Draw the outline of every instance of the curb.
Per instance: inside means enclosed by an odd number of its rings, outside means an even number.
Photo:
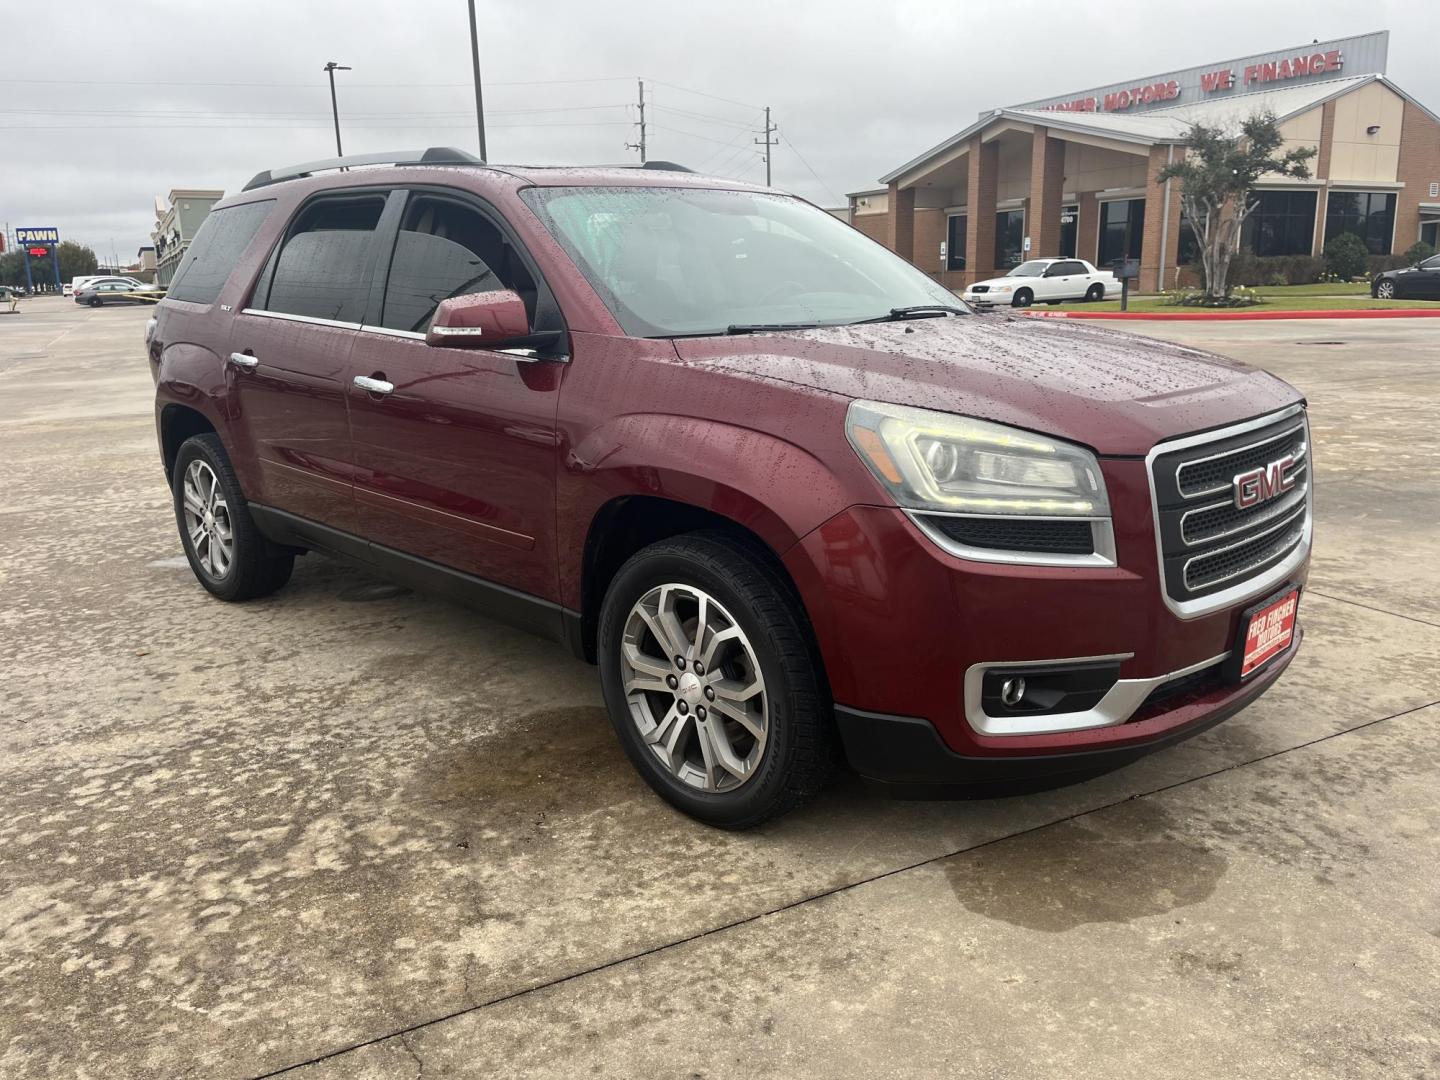
[[[1376,318],[1417,318],[1440,317],[1440,308],[1419,309],[1340,309],[1301,311],[1251,311],[1240,309],[1212,312],[1141,313],[1125,312],[1036,312],[1028,309],[1012,310],[1012,313],[1032,318],[1060,318],[1102,320],[1174,321],[1251,320],[1359,319]]]

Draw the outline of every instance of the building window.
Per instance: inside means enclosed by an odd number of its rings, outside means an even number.
[[[947,256],[946,269],[952,271],[964,271],[966,266],[967,217],[962,215],[948,217],[947,234]]]
[[[1327,243],[1336,236],[1348,232],[1360,238],[1371,254],[1381,255],[1391,254],[1396,198],[1395,193],[1375,192],[1348,192],[1332,191],[1328,197],[1325,237]]]
[[[1420,240],[1433,248],[1440,250],[1440,222],[1427,222],[1421,224],[1420,235]]]
[[[1107,201],[1101,204],[1098,253],[1098,265],[1102,268],[1107,268],[1121,259],[1140,259],[1144,231],[1145,199]]]
[[[1024,230],[1024,210],[1001,211],[996,214],[995,259],[994,265],[996,269],[1008,269],[1018,265],[1022,261]]]
[[[1257,205],[1245,221],[1242,238],[1243,247],[1259,256],[1309,255],[1313,248],[1316,193],[1312,191],[1266,191],[1255,194]]]
[[[1067,205],[1062,207],[1060,222],[1060,232],[1058,256],[1068,258],[1076,258],[1077,252],[1079,209],[1078,205]]]

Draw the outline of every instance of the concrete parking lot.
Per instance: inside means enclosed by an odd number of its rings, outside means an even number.
[[[1440,1075],[1440,340],[1434,320],[1146,324],[1141,329],[1256,362],[1297,383],[1312,400],[1318,511],[1315,569],[1301,607],[1306,647],[1272,694],[1216,730],[1098,781],[1040,795],[977,802],[893,803],[843,781],[806,809],[752,834],[730,835],[701,827],[659,803],[628,766],[607,725],[594,672],[556,647],[315,556],[300,561],[291,585],[265,602],[223,606],[196,585],[182,557],[156,451],[140,309],[81,310],[62,300],[31,300],[0,321],[0,1032],[0,1077],[355,1077],[480,1076],[733,1077],[1411,1077]]]

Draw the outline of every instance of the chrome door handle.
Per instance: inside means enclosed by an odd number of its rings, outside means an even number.
[[[355,376],[353,381],[356,386],[371,393],[384,394],[390,394],[394,389],[394,384],[390,382],[365,376]]]
[[[252,369],[256,367],[259,362],[257,357],[246,353],[238,352],[232,352],[228,359],[234,364],[243,368]]]

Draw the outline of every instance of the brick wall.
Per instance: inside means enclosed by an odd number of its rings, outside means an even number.
[[[888,211],[884,213],[858,214],[853,216],[851,224],[857,229],[872,239],[884,244],[887,242],[890,227]]]
[[[1418,240],[1420,220],[1419,202],[1440,202],[1429,197],[1429,184],[1440,182],[1440,125],[1412,102],[1406,101],[1404,107],[1397,179],[1406,185],[1397,193],[1394,254],[1402,254]]]
[[[916,192],[914,188],[900,189],[896,182],[889,184],[888,211],[887,217],[889,226],[886,244],[891,250],[908,260],[914,262],[914,227]]]
[[[1030,173],[1030,191],[1027,203],[1027,228],[1032,242],[1031,255],[1044,257],[1059,255],[1062,197],[1065,177],[1064,172],[1065,145],[1060,139],[1049,138],[1047,128],[1036,126],[1033,134]]]
[[[1150,149],[1146,178],[1146,203],[1139,286],[1140,291],[1150,292],[1162,289],[1174,282],[1180,226],[1180,185],[1178,181],[1171,182],[1167,230],[1165,207],[1165,186],[1155,178],[1166,165],[1171,151],[1168,146],[1155,146]],[[1174,160],[1183,158],[1184,148],[1174,147]],[[1162,233],[1166,233],[1165,249],[1162,253]],[[1165,282],[1159,279],[1163,263]]]
[[[967,268],[965,277],[969,283],[994,276],[996,212],[999,172],[999,148],[996,142],[984,143],[978,135],[972,138],[969,152],[968,199],[969,218],[967,236]]]

